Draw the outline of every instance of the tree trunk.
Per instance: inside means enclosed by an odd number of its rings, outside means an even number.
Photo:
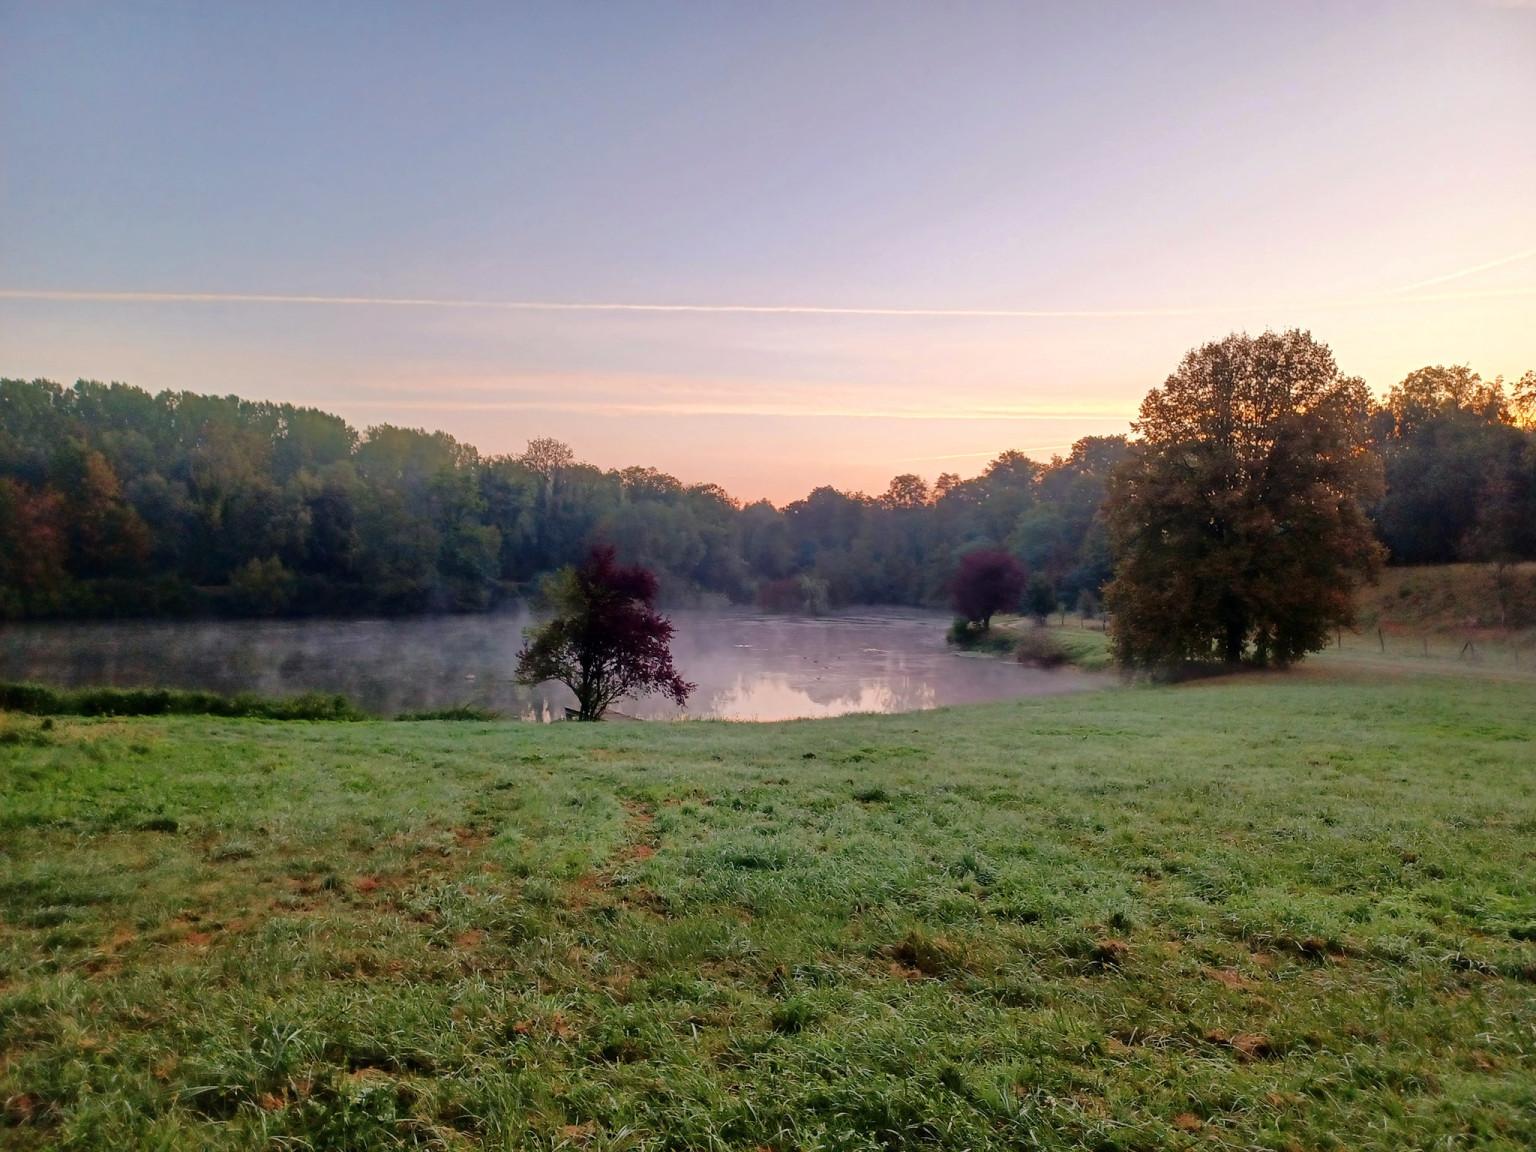
[[[598,702],[599,696],[599,686],[591,672],[584,668],[578,685],[571,686],[578,702],[578,719],[582,721],[596,721],[601,719],[601,713]]]
[[[1238,597],[1228,591],[1223,593],[1218,604],[1218,618],[1222,621],[1223,637],[1223,658],[1228,665],[1241,663],[1247,637],[1248,621],[1246,608]]]
[[[1224,657],[1226,664],[1240,664],[1243,654],[1246,629],[1241,621],[1232,620],[1227,623],[1226,627],[1224,645]]]

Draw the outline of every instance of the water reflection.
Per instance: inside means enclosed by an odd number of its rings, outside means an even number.
[[[311,691],[343,692],[368,710],[384,714],[469,703],[530,719],[557,719],[574,700],[561,685],[524,689],[512,681],[526,616],[504,615],[383,621],[175,622],[12,625],[0,630],[0,678],[68,685],[150,685],[283,694]],[[1041,671],[990,658],[957,656],[942,642],[948,619],[928,612],[867,612],[814,619],[677,611],[674,660],[686,678],[700,685],[685,713],[662,700],[621,701],[620,712],[644,718],[704,717],[757,720],[828,716],[851,712],[901,712],[969,702],[1078,691],[1102,682],[1073,670]]]

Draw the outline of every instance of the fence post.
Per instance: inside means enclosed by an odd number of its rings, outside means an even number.
[[[1384,634],[1380,626],[1378,629],[1378,637],[1380,646],[1380,650],[1383,655],[1385,652]]]

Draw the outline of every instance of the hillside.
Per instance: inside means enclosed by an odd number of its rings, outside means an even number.
[[[1487,564],[1464,564],[1386,568],[1375,586],[1363,589],[1360,602],[1360,624],[1368,630],[1380,625],[1390,631],[1444,633],[1503,630],[1524,631],[1536,628],[1536,562],[1505,566],[1502,572]]]

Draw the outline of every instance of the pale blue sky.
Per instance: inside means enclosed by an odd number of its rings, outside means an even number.
[[[445,428],[489,451],[516,451],[530,435],[559,435],[596,464],[648,463],[749,496],[792,497],[817,481],[873,489],[898,470],[971,472],[1010,445],[1046,455],[1086,432],[1116,431],[1189,345],[1243,327],[1308,325],[1378,389],[1424,362],[1465,361],[1489,375],[1536,368],[1536,8],[1459,0],[1186,4],[88,4],[0,1],[0,293],[0,373],[70,380],[83,376],[316,403],[363,425],[384,420]],[[432,300],[1172,314],[1011,317],[540,311],[412,305],[39,298],[46,293],[300,296]],[[1506,262],[1407,292],[1410,284]]]

